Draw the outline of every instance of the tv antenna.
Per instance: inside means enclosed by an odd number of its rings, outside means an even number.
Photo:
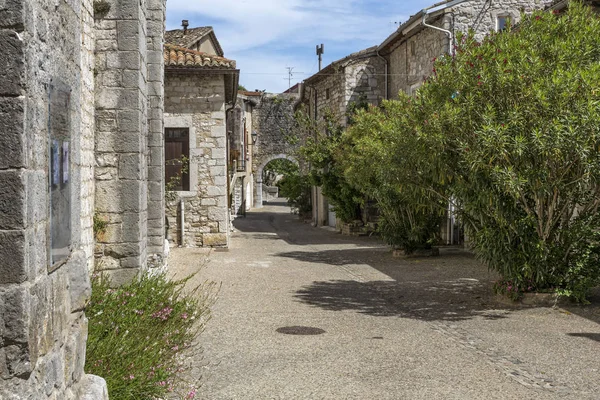
[[[283,79],[289,80],[288,81],[288,89],[291,88],[291,81],[293,77],[294,73],[304,73],[302,72],[293,72],[293,69],[296,67],[286,67],[286,68],[288,71],[288,77]]]

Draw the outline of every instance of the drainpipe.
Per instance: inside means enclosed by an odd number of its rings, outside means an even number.
[[[380,55],[379,50],[377,50],[376,55],[381,59],[384,61],[385,69],[385,87],[384,98],[387,100],[389,98],[388,79],[388,62],[385,58]]]
[[[181,247],[185,247],[184,241],[185,235],[185,213],[184,200],[182,197],[180,201],[181,220],[180,225],[181,223],[181,239],[180,243]]]
[[[438,3],[422,10],[422,25],[429,28],[443,32],[448,36],[448,54],[453,54],[453,35],[452,31],[437,27],[426,22],[427,17],[433,10],[438,11],[444,10],[465,2],[470,0],[455,0],[444,3]]]

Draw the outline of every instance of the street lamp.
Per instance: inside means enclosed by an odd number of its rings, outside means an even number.
[[[254,131],[251,133],[252,143],[255,144],[256,144],[257,139],[258,135],[256,131]]]

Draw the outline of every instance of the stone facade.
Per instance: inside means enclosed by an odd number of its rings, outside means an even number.
[[[229,234],[228,188],[226,123],[225,80],[223,74],[182,73],[167,70],[165,84],[165,128],[189,128],[189,171],[190,191],[176,191],[176,198],[168,205],[168,234],[170,242],[183,246],[227,246]],[[183,236],[181,226],[181,203],[184,203],[183,220]]]
[[[318,73],[305,80],[301,99],[310,118],[320,123],[328,112],[332,114],[341,126],[347,126],[347,112],[350,104],[365,101],[376,106],[385,98],[386,88],[386,61],[378,55],[376,46],[350,55],[329,65]],[[317,226],[328,225],[335,228],[337,222],[335,215],[320,189],[315,187],[312,191],[312,214],[313,224]]]
[[[164,0],[149,0],[145,2],[136,2],[132,0],[113,0],[108,2],[110,9],[105,14],[96,16],[96,55],[95,63],[96,89],[95,94],[96,116],[96,213],[98,218],[108,223],[105,233],[99,237],[96,247],[97,268],[106,271],[116,284],[130,280],[141,270],[145,270],[150,266],[161,265],[164,247],[163,145],[162,136],[163,78],[162,45],[163,39],[165,4]]]
[[[103,379],[84,374],[87,321],[83,311],[90,294],[89,270],[93,267],[94,152],[94,106],[92,101],[94,86],[94,18],[92,1],[62,2],[39,0],[5,1],[0,9],[0,128],[0,230],[0,399],[107,399]],[[64,247],[58,250],[53,232],[64,233]]]
[[[448,35],[443,32],[422,26],[422,12],[418,13],[401,26],[379,46],[378,51],[388,60],[388,83],[387,88],[390,98],[397,97],[400,91],[410,94],[416,91],[423,82],[432,72],[434,59],[452,50],[458,33],[473,30],[477,39],[481,40],[487,33],[498,29],[499,17],[508,17],[512,24],[518,23],[521,11],[528,13],[547,7],[553,0],[502,0],[498,1],[480,0],[472,0],[455,6],[450,9],[434,12],[426,18],[426,23],[451,31],[453,36],[453,44],[449,43]]]
[[[230,166],[230,193],[231,217],[234,219],[239,216],[245,216],[246,211],[254,207],[254,198],[253,194],[254,186],[254,177],[252,169],[252,165],[254,144],[252,133],[255,132],[253,121],[253,109],[258,104],[255,96],[238,93],[236,104],[234,108],[230,110],[230,114],[227,119],[228,127],[227,126],[229,147],[228,157]]]
[[[257,136],[252,152],[252,169],[254,176],[254,207],[259,208],[263,207],[263,186],[262,177],[264,167],[271,161],[278,159],[287,159],[293,162],[298,163],[293,156],[297,148],[289,143],[287,136],[292,132],[294,124],[294,106],[298,98],[298,94],[270,94],[264,93],[260,98],[252,114],[253,129]]]

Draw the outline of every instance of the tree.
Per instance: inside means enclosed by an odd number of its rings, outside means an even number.
[[[588,8],[573,1],[564,16],[541,11],[524,17],[517,30],[489,34],[480,44],[470,34],[461,38],[455,56],[446,56],[436,62],[433,77],[419,92],[417,100],[426,112],[422,124],[429,126],[428,141],[434,153],[440,155],[436,163],[437,178],[452,182],[452,191],[460,203],[460,214],[467,227],[477,253],[490,267],[500,272],[512,290],[557,288],[560,293],[583,299],[588,288],[598,283],[600,276],[600,236],[598,231],[600,198],[600,32],[600,19]]]

